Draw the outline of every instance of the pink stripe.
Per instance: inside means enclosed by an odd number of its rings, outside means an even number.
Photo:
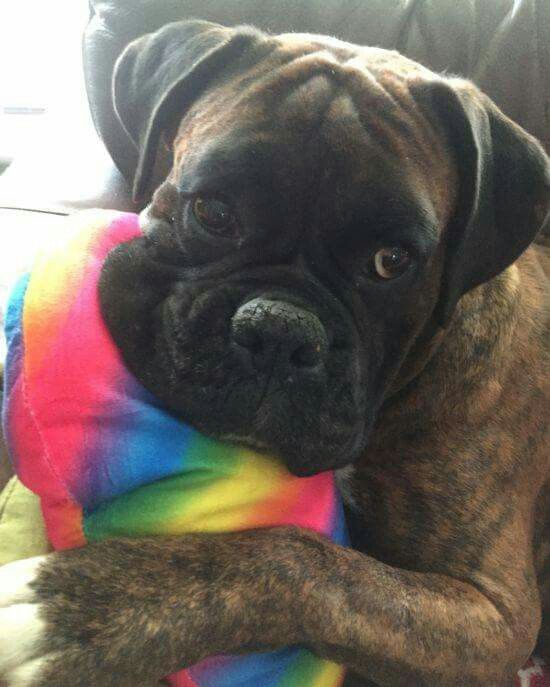
[[[336,496],[333,472],[324,472],[311,477],[303,478],[289,478],[285,482],[281,493],[267,498],[255,507],[250,514],[250,520],[246,527],[297,525],[327,535],[331,532],[335,512],[335,502]]]

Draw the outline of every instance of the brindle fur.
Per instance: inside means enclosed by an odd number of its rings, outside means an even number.
[[[419,329],[394,374],[366,450],[357,461],[351,485],[356,508],[351,517],[357,550],[342,548],[317,535],[291,527],[220,535],[192,535],[174,538],[109,541],[49,557],[35,585],[50,624],[49,649],[72,647],[41,676],[40,686],[140,686],[209,655],[275,648],[297,643],[350,668],[349,684],[418,687],[505,687],[538,644],[538,652],[550,659],[550,561],[548,541],[550,507],[549,402],[550,250],[533,244],[511,267],[463,296],[447,329]],[[398,87],[393,70],[409,69],[393,56],[385,85],[403,102],[421,141],[420,164],[439,215],[447,219],[455,201],[456,173],[454,157],[420,115],[409,95]],[[394,146],[407,147],[398,120],[383,123],[374,106],[369,115],[372,126]],[[174,171],[185,161],[186,142],[199,135],[200,117],[187,138],[176,139]],[[159,216],[170,210],[170,198],[161,192],[156,195]],[[439,283],[440,269],[433,268],[432,288]],[[379,93],[375,88],[364,96],[375,103]]]

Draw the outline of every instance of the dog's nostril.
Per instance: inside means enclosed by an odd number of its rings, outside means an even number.
[[[234,342],[254,355],[260,354],[263,351],[264,345],[262,338],[257,331],[251,328],[243,327],[234,330],[233,336]]]
[[[294,367],[301,368],[315,367],[322,362],[322,345],[319,343],[310,343],[299,346],[291,355],[289,361]]]

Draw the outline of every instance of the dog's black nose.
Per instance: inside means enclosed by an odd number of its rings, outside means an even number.
[[[287,369],[301,370],[319,368],[325,361],[328,348],[327,334],[319,318],[313,313],[305,309],[281,300],[271,300],[259,297],[252,300],[239,307],[232,319],[232,339],[240,353],[244,353],[256,369],[283,364]]]

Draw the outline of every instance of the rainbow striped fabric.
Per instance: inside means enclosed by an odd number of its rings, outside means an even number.
[[[101,318],[97,285],[103,263],[111,248],[141,235],[137,214],[89,212],[70,218],[71,231],[40,256],[31,272],[20,279],[12,294],[6,314],[6,332],[8,344],[3,414],[4,430],[11,458],[22,482],[40,496],[48,535],[55,549],[71,548],[113,536],[165,535],[199,531],[233,531],[259,527],[292,524],[315,530],[340,543],[347,543],[343,514],[332,472],[305,478],[293,477],[278,460],[241,448],[210,440],[171,414],[128,372]],[[235,657],[213,657],[168,678],[170,684],[181,687],[335,687],[343,681],[343,669],[296,646],[279,651]]]

